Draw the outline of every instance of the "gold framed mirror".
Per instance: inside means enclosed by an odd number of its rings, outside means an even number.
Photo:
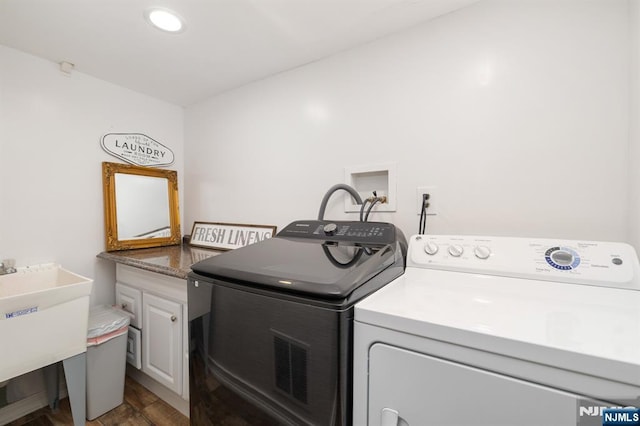
[[[102,162],[105,223],[105,239],[107,251],[154,247],[180,244],[181,237],[180,228],[177,171],[167,170],[116,163]]]

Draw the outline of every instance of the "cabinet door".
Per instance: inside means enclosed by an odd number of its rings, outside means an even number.
[[[183,321],[182,304],[162,298],[144,292],[143,299],[143,372],[178,394],[182,394],[182,337]]]
[[[182,398],[189,401],[189,389],[190,391],[189,382],[189,333],[188,329],[189,325],[188,316],[188,308],[186,304],[183,307],[183,341],[182,345],[183,373],[182,379],[183,387]]]
[[[142,323],[141,315],[142,307],[142,294],[140,290],[124,285],[120,283],[116,283],[116,305],[131,316],[130,325],[137,328],[142,328]]]

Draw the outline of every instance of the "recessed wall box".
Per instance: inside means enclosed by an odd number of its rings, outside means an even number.
[[[363,200],[372,196],[374,191],[380,196],[387,196],[387,202],[383,204],[377,203],[374,208],[375,211],[381,211],[385,212],[396,211],[396,182],[397,168],[395,163],[359,166],[345,167],[345,183],[353,187],[359,194]],[[362,206],[356,204],[351,196],[345,192],[344,196],[345,212],[359,212]]]

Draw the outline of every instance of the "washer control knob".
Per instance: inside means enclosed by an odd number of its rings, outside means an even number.
[[[475,256],[480,259],[487,259],[491,255],[491,251],[488,247],[484,246],[479,246],[475,247],[474,252]]]
[[[337,230],[337,225],[334,223],[329,223],[325,225],[324,224],[323,230],[326,235],[334,235],[336,230]]]
[[[426,242],[424,246],[424,252],[431,256],[435,255],[438,252],[439,248],[437,244],[432,242]]]
[[[460,257],[464,252],[464,248],[460,245],[451,245],[448,250],[449,254],[454,257]]]

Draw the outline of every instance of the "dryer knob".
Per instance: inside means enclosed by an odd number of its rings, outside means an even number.
[[[334,223],[329,223],[325,225],[324,224],[323,230],[326,235],[334,235],[336,230],[337,230],[337,225]]]
[[[435,255],[438,252],[439,248],[437,244],[432,242],[428,242],[424,244],[424,252],[431,256]]]
[[[448,250],[449,254],[454,257],[459,257],[464,253],[464,249],[462,246],[458,245],[451,245]]]
[[[474,252],[475,256],[480,259],[487,259],[491,255],[491,251],[488,247],[484,246],[479,246],[475,247]]]

